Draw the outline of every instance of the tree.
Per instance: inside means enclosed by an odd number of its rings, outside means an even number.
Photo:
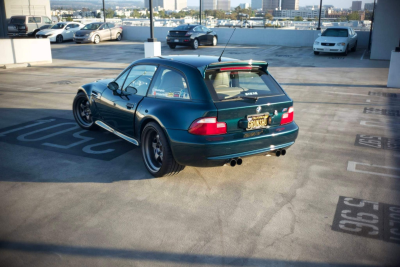
[[[71,22],[69,21],[73,21],[73,20],[71,16],[67,16],[69,17],[66,17],[66,21]]]
[[[353,12],[351,13],[347,16],[347,20],[360,20],[360,14],[357,12]]]
[[[266,13],[264,17],[265,19],[272,20],[273,18],[273,17],[270,13]]]
[[[132,17],[139,18],[141,16],[137,9],[133,10],[133,12],[131,14]]]
[[[303,17],[299,16],[296,16],[294,19],[294,21],[303,21]]]
[[[343,15],[339,18],[338,19],[343,22],[346,21],[347,21],[347,17]]]

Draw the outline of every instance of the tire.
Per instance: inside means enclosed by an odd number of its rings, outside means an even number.
[[[345,52],[343,54],[345,55],[343,56],[347,56],[349,52],[349,48],[347,44]]]
[[[100,41],[100,37],[101,36],[97,35],[93,37],[95,38],[93,40],[94,44],[96,44],[100,43],[101,39]]]
[[[191,44],[192,49],[197,50],[199,45],[198,39],[194,39]]]
[[[176,45],[174,44],[169,44],[170,49],[175,49],[176,47]]]
[[[165,134],[162,129],[157,123],[153,122],[149,122],[144,128],[141,135],[141,147],[144,163],[147,169],[154,177],[158,177],[169,176],[177,174],[184,169],[185,166],[178,164],[173,157],[172,152]]]
[[[320,53],[321,52],[315,51],[314,50],[314,55],[319,55]]]
[[[218,44],[218,40],[216,36],[214,36],[213,39],[213,41],[212,45],[215,46]]]
[[[116,37],[116,41],[121,41],[122,40],[122,36],[121,33],[117,33]]]
[[[63,36],[61,35],[57,35],[56,38],[56,43],[62,43],[63,41]]]
[[[357,46],[357,40],[354,46],[351,50],[352,52],[356,52]]]
[[[89,100],[84,92],[79,92],[75,97],[73,103],[73,108],[72,106],[73,113],[75,120],[79,126],[83,129],[88,130],[96,130],[99,128],[98,127],[94,122],[92,117],[92,113],[91,113]]]

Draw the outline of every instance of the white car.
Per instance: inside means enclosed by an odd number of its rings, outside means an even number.
[[[352,52],[356,51],[358,38],[357,35],[351,27],[330,27],[325,30],[315,41],[313,47],[314,54],[317,55],[321,52],[334,53],[343,53],[347,55],[351,49]]]
[[[36,35],[36,38],[48,38],[52,42],[62,43],[65,40],[72,40],[74,36],[75,33],[83,27],[84,27],[84,24],[79,23],[75,22],[59,22],[51,27],[51,28],[39,31]]]

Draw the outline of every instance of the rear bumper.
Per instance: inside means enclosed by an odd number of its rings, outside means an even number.
[[[167,39],[166,40],[168,45],[175,45],[188,46],[190,45],[192,41],[190,37],[167,37]],[[175,41],[178,40],[177,42]]]
[[[181,130],[167,130],[170,140],[171,148],[175,159],[179,164],[187,166],[206,167],[221,166],[227,163],[233,158],[246,157],[256,155],[264,155],[280,149],[286,149],[293,145],[298,135],[299,128],[295,122],[283,126],[246,132],[242,132],[217,136],[197,136]]]

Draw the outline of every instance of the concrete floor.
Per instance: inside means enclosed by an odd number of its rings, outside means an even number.
[[[90,137],[108,142],[107,149],[114,149],[114,155],[106,160],[89,156],[80,150],[60,149],[45,144],[51,142],[67,145],[78,138],[66,141],[74,132],[52,137],[51,141],[40,139],[40,133],[31,134],[32,143],[20,141],[22,133],[28,133],[57,121],[73,124],[72,101],[79,86],[99,78],[116,77],[130,62],[143,57],[143,44],[135,42],[105,42],[98,45],[52,44],[53,64],[27,68],[0,70],[0,266],[171,266],[175,265],[280,266],[353,266],[375,265],[399,266],[400,244],[331,230],[340,196],[362,199],[400,206],[400,169],[400,152],[388,149],[354,145],[357,134],[390,138],[399,137],[400,117],[363,113],[365,107],[400,110],[399,100],[380,93],[400,93],[399,89],[386,89],[389,61],[370,61],[363,48],[346,56],[324,54],[315,57],[310,47],[248,46],[229,45],[224,55],[240,59],[268,60],[272,74],[294,100],[295,120],[301,129],[296,143],[284,157],[246,157],[241,167],[198,168],[188,167],[178,175],[166,178],[152,178],[145,169],[139,149],[114,137],[99,133]],[[182,47],[172,51],[164,44],[162,48],[163,54],[195,54],[218,55],[224,46],[202,47],[196,51]],[[355,167],[356,172],[348,171],[349,162],[366,163]]]

